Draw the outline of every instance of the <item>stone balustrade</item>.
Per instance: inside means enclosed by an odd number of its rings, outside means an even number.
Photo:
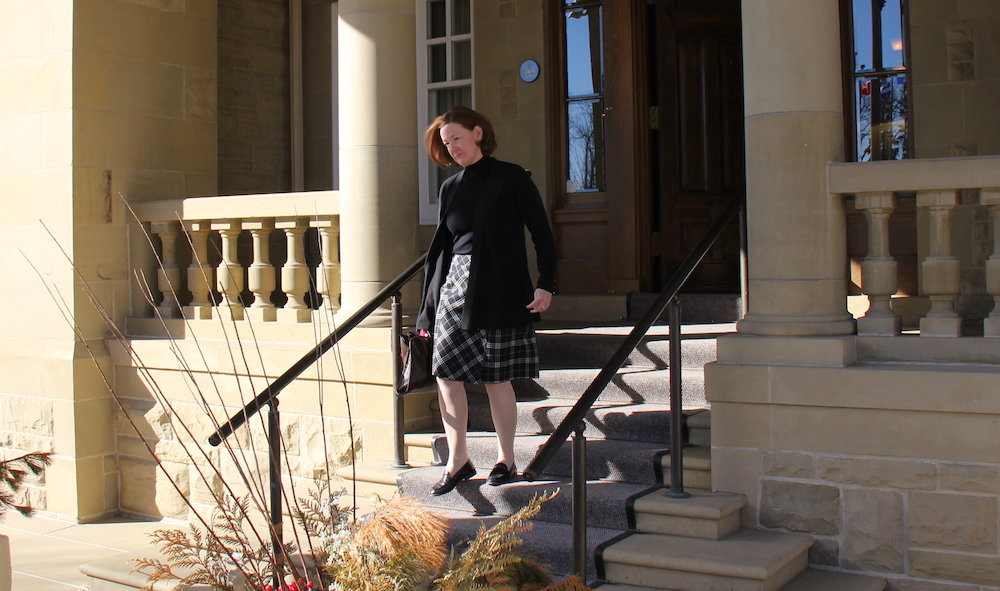
[[[157,277],[149,286],[157,315],[166,318],[209,319],[217,315],[234,320],[250,319],[268,321],[310,322],[315,308],[331,315],[339,309],[341,296],[339,194],[334,191],[195,198],[139,203],[131,207],[156,250],[155,274],[145,273],[144,277]],[[272,239],[273,233],[282,233],[283,240]],[[277,253],[284,257],[283,261],[273,257]]]
[[[920,267],[920,292],[930,299],[931,308],[920,321],[921,336],[956,337],[962,334],[963,320],[956,309],[956,300],[961,288],[961,263],[955,255],[952,236],[953,212],[960,203],[961,191],[978,191],[980,205],[988,206],[993,220],[994,250],[986,264],[986,289],[995,301],[993,312],[984,322],[984,336],[1000,338],[1000,223],[1000,156],[968,158],[928,159],[858,163],[832,163],[828,165],[829,192],[834,195],[855,197],[855,207],[866,215],[869,251],[861,262],[861,291],[869,298],[870,306],[864,317],[857,319],[858,335],[891,336],[901,334],[901,321],[890,306],[891,297],[897,292],[897,264],[889,248],[889,218],[897,207],[899,194],[915,194],[918,216],[926,216],[927,223],[917,227],[926,252]]]

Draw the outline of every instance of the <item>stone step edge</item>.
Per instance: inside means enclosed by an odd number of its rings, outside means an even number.
[[[715,521],[719,521],[734,513],[741,511],[746,505],[746,498],[743,494],[710,492],[695,489],[688,491],[692,496],[685,499],[674,499],[663,496],[667,489],[659,488],[649,493],[636,499],[632,506],[634,511],[649,514]]]
[[[706,446],[685,446],[682,451],[682,465],[687,470],[697,470],[711,472],[711,448]],[[672,464],[670,450],[668,449],[660,455],[658,464],[664,473],[668,473]]]
[[[798,577],[787,584],[779,591],[882,591],[887,587],[887,582],[884,578],[865,574],[823,570],[809,568]]]
[[[727,538],[718,541],[657,534],[634,534],[603,549],[600,560],[604,563],[654,568],[669,571],[696,573],[705,575],[764,581],[777,574],[797,558],[807,553],[813,542],[812,537],[804,534],[750,530],[740,530]]]

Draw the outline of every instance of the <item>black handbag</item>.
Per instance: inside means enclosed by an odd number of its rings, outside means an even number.
[[[398,382],[397,391],[400,395],[414,392],[425,388],[433,383],[433,377],[431,373],[432,339],[430,335],[424,336],[412,332],[405,336],[400,335],[401,355],[403,356],[401,374]]]

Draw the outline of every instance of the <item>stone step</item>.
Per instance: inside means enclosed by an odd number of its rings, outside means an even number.
[[[734,323],[742,317],[741,295],[737,293],[685,293],[677,296],[681,311],[681,323],[686,324]],[[659,293],[641,292],[630,292],[626,298],[627,318],[634,320],[642,318],[658,297]],[[659,324],[669,322],[669,310],[665,310],[658,319]]]
[[[431,488],[441,477],[444,469],[439,467],[408,471],[400,477],[400,491],[402,495],[413,498],[429,507],[462,511],[482,516],[495,515],[509,515],[523,507],[534,497],[558,491],[558,495],[544,505],[537,519],[545,521],[568,523],[572,520],[572,485],[568,479],[542,479],[531,482],[519,480],[500,486],[491,486],[484,483],[491,467],[480,468],[474,478],[458,485],[454,491],[436,497],[430,495]],[[626,502],[629,497],[648,490],[650,486],[643,484],[597,480],[590,480],[587,484],[587,523],[592,526],[625,530],[630,526]]]
[[[572,525],[536,519],[531,520],[532,528],[519,536],[524,543],[520,550],[526,555],[545,565],[554,577],[563,578],[574,573],[574,564],[572,542],[573,534]],[[500,521],[503,517],[493,516],[477,516],[466,512],[447,509],[435,510],[447,519],[450,526],[449,541],[453,546],[466,543],[474,538],[482,526],[490,527]],[[587,526],[586,543],[588,549],[587,580],[595,580],[597,571],[593,558],[598,546],[608,543],[627,533],[618,529]]]
[[[887,582],[885,578],[859,574],[809,569],[780,590],[782,591],[882,591],[886,588]]]
[[[413,465],[431,465],[437,463],[434,450],[434,440],[440,436],[440,432],[423,432],[419,433],[408,433],[404,435],[405,450],[407,462]]]
[[[597,327],[585,329],[550,329],[537,331],[539,358],[543,368],[602,368],[625,340],[632,327]],[[681,363],[684,368],[700,368],[717,358],[716,336],[735,330],[731,325],[704,327],[695,334],[690,334],[687,328],[683,331],[681,349]],[[665,327],[654,327],[640,342],[623,365],[629,367],[667,368],[669,364],[669,333]]]
[[[612,439],[669,443],[670,406],[665,404],[597,403],[584,415],[585,433],[588,439]],[[551,434],[570,413],[571,407],[562,400],[517,402],[517,432],[525,434]],[[469,429],[473,431],[494,431],[489,404],[485,396],[481,397],[469,395]]]
[[[628,482],[653,486],[659,482],[659,477],[654,469],[654,463],[664,447],[657,443],[593,439],[587,441],[587,475],[589,479]],[[496,460],[497,450],[496,439],[493,433],[474,432],[468,434],[467,445],[469,456],[475,466],[481,470],[490,471]],[[519,469],[525,468],[548,438],[542,435],[519,435],[515,440],[515,463]],[[572,445],[568,442],[562,445],[544,470],[543,477],[570,477],[572,467]],[[444,437],[440,436],[435,442],[436,455],[444,463],[448,457],[448,446]]]
[[[668,489],[658,489],[634,499],[632,506],[636,530],[641,533],[647,533],[715,540],[721,540],[736,532],[740,527],[740,512],[746,504],[746,498],[742,495],[694,490],[686,491],[693,496],[685,499],[666,498],[665,494]]]
[[[683,471],[682,475],[684,488],[711,490],[711,448],[705,447],[685,447],[682,454],[683,462]],[[667,487],[671,486],[670,470],[672,462],[670,452],[666,450],[660,454],[658,471],[660,472],[663,485]]]
[[[626,367],[618,370],[599,398],[599,402],[623,402],[640,403],[647,402],[670,403],[670,370],[664,368]],[[543,369],[536,380],[520,380],[515,383],[515,391],[520,400],[558,399],[577,400],[600,373],[600,369],[591,368],[573,369]],[[707,408],[708,403],[705,397],[704,372],[703,367],[682,369],[682,406]]]
[[[701,411],[692,411],[687,418],[688,440],[691,445],[705,447],[711,447],[711,410],[703,410]]]
[[[807,567],[808,551],[814,541],[809,535],[748,530],[739,530],[730,536],[719,541],[657,534],[634,534],[604,548],[599,561],[599,571],[608,582],[643,586],[658,589],[682,589],[692,591],[708,591],[716,589],[725,589],[733,591],[776,591],[797,576]]]

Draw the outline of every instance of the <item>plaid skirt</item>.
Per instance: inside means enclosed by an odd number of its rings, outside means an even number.
[[[471,266],[471,255],[453,255],[445,285],[441,286],[440,296],[435,316],[434,347],[432,358],[432,374],[439,378],[476,384],[505,382],[515,379],[537,378],[539,374],[536,336],[531,325],[509,329],[476,329],[469,331],[462,328],[462,315]]]

